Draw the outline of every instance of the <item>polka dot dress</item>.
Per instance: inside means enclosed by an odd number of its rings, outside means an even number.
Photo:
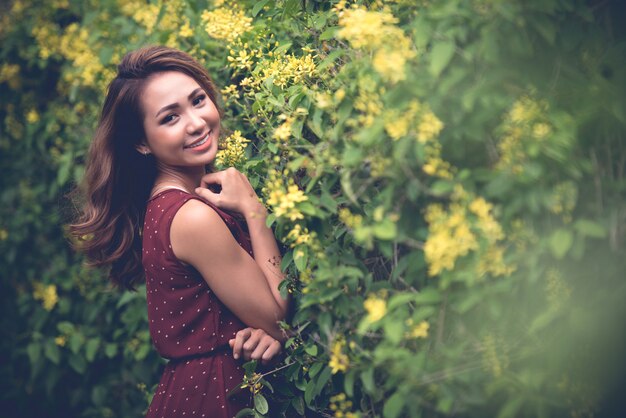
[[[152,197],[147,204],[143,235],[143,255],[142,260],[146,275],[147,303],[149,327],[153,345],[161,356],[170,360],[166,366],[146,416],[147,418],[208,417],[233,417],[241,409],[249,405],[249,397],[243,390],[233,397],[228,395],[242,380],[244,374],[240,361],[235,361],[227,341],[246,326],[218,300],[200,274],[192,267],[181,263],[173,253],[170,241],[170,227],[175,213],[187,201],[198,197],[176,189],[168,189]],[[239,244],[252,255],[251,241],[248,234],[234,217],[214,206],[209,204],[222,218]]]

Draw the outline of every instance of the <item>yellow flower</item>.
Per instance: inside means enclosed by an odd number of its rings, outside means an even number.
[[[36,109],[31,109],[27,114],[26,118],[28,123],[35,123],[40,120],[40,117]]]
[[[55,339],[55,344],[62,347],[66,345],[66,337],[64,336],[57,336]]]
[[[221,90],[222,95],[224,96],[225,100],[229,100],[234,97],[238,97],[238,95],[237,86],[234,84],[230,84],[230,85]]]
[[[246,16],[244,11],[233,5],[228,7],[221,7],[211,11],[206,10],[201,14],[201,19],[205,26],[205,30],[210,37],[231,42],[240,37],[242,34],[251,30],[252,24],[252,18]]]
[[[535,138],[540,139],[544,138],[545,137],[551,133],[551,126],[546,123],[538,123],[533,126],[533,134]]]
[[[287,118],[281,125],[274,130],[272,137],[277,140],[284,142],[288,141],[291,137],[292,131],[291,127],[292,127],[292,118]]]
[[[394,24],[398,21],[393,15],[387,12],[383,12],[369,11],[363,7],[344,10],[341,14],[339,20],[339,24],[341,28],[337,34],[339,38],[347,39],[353,48],[364,48],[371,49],[383,46],[387,40],[389,32],[395,28]]]
[[[429,324],[427,321],[421,321],[420,323],[414,326],[411,330],[410,336],[413,338],[427,338],[428,336]]]
[[[295,184],[291,178],[285,183],[276,170],[270,170],[269,175],[270,180],[267,184],[264,190],[269,196],[267,200],[267,204],[273,207],[273,212],[276,217],[286,217],[293,221],[305,218],[295,204],[308,200],[307,196]]]
[[[421,120],[418,126],[417,138],[419,142],[424,143],[434,138],[439,134],[443,127],[443,123],[428,109],[422,116]]]
[[[16,89],[19,87],[20,82],[19,75],[20,69],[19,65],[13,64],[3,64],[0,68],[0,83],[7,82],[11,88]]]
[[[269,61],[263,61],[260,66],[262,74],[260,80],[263,81],[272,78],[274,85],[283,88],[290,84],[297,84],[303,82],[307,77],[311,77],[315,74],[316,68],[312,55],[309,54],[301,57],[297,57],[293,55],[284,56],[280,56],[273,60]]]
[[[371,294],[364,302],[364,307],[367,312],[366,321],[372,323],[377,321],[384,317],[386,313],[386,301]]]
[[[192,37],[194,33],[191,27],[189,19],[185,17],[184,19],[184,23],[180,29],[179,31],[179,35],[184,38]]]
[[[340,393],[335,395],[330,398],[330,408],[334,413],[334,417],[339,418],[355,418],[358,416],[349,410],[352,408],[352,401],[346,399],[346,395],[344,393]]]
[[[241,131],[237,130],[233,132],[233,134],[224,139],[224,149],[219,150],[216,156],[216,163],[223,167],[234,166],[240,163],[243,159],[247,144],[251,141],[241,136]]]
[[[33,296],[35,300],[41,300],[43,306],[47,311],[51,311],[58,302],[58,298],[57,289],[55,285],[48,285],[46,286],[40,283],[34,283],[34,289]]]
[[[424,251],[426,260],[429,265],[429,275],[434,276],[446,270],[452,270],[457,259],[478,248],[478,242],[476,237],[472,232],[466,218],[466,214],[464,208],[460,205],[455,203],[450,206],[450,212],[444,212],[440,204],[432,204],[427,207],[425,217],[429,225],[429,234],[424,246]]]
[[[349,365],[349,357],[343,352],[343,348],[345,345],[345,341],[343,338],[339,338],[333,342],[331,350],[329,366],[333,375],[339,372],[345,372]]]

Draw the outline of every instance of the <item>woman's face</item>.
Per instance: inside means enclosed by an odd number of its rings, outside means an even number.
[[[203,166],[211,162],[215,157],[217,152],[220,123],[218,110],[207,94],[193,78],[183,73],[170,71],[152,75],[148,80],[140,99],[144,115],[144,129],[146,136],[144,144],[138,147],[139,151],[152,153],[159,163],[166,166],[175,167]]]

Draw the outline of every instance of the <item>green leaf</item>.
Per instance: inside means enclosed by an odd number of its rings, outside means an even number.
[[[251,13],[253,17],[256,17],[263,8],[268,2],[270,0],[258,0],[260,1],[256,1],[256,2],[252,9]]]
[[[405,404],[405,396],[401,395],[399,392],[395,392],[392,396],[388,398],[383,407],[383,418],[397,418],[400,414]]]
[[[385,335],[392,344],[398,344],[402,340],[404,331],[404,327],[403,322],[391,319],[384,322],[384,327]]]
[[[118,309],[131,301],[139,296],[138,292],[125,291],[119,299],[117,303],[116,308]]]
[[[421,291],[415,296],[415,302],[419,304],[428,304],[439,303],[442,298],[440,291],[434,288],[426,288]]]
[[[245,408],[241,410],[236,414],[235,418],[240,418],[244,417],[255,416],[255,412],[253,409],[249,408]]]
[[[338,27],[330,27],[328,28],[322,32],[318,38],[321,41],[335,38],[337,33],[338,32],[340,28]]]
[[[46,341],[44,347],[44,351],[45,357],[49,359],[52,363],[57,364],[59,364],[60,360],[60,352],[59,347],[55,344],[54,340],[51,339]]]
[[[349,370],[344,379],[344,390],[346,394],[348,397],[352,397],[354,393],[354,384],[356,375],[356,371],[354,370]]]
[[[373,367],[366,370],[361,373],[361,380],[363,384],[364,389],[369,393],[372,394],[376,392],[376,386],[374,382],[374,371]]]
[[[299,397],[292,399],[291,404],[296,411],[299,415],[303,416],[305,412],[304,406],[304,402],[302,397]]]
[[[308,354],[312,356],[316,356],[318,352],[318,348],[317,345],[306,346],[305,350]]]
[[[116,343],[109,343],[105,345],[105,349],[104,350],[105,354],[108,358],[112,358],[116,356],[118,348]]]
[[[596,222],[590,220],[584,219],[579,219],[573,225],[574,229],[582,235],[594,238],[606,238],[607,232],[604,226]]]
[[[269,409],[268,403],[266,399],[263,395],[259,393],[254,396],[254,404],[256,411],[264,415],[268,413]]]
[[[82,374],[85,372],[87,364],[83,356],[79,354],[75,354],[71,356],[70,357],[68,363],[77,373]]]
[[[92,362],[94,359],[98,349],[100,345],[100,338],[95,337],[97,338],[93,338],[89,339],[85,346],[85,356],[88,362]]]
[[[31,365],[32,367],[36,364],[40,357],[41,352],[41,348],[40,344],[32,342],[33,343],[29,343],[26,349]]]
[[[429,71],[433,76],[438,77],[448,64],[452,58],[454,54],[455,48],[455,43],[450,41],[444,41],[435,43],[432,49],[430,56],[430,62]]]
[[[386,217],[383,221],[377,224],[373,225],[372,229],[373,235],[382,240],[393,240],[397,235],[397,230],[396,223],[387,218]]]
[[[294,262],[298,271],[302,272],[306,268],[308,257],[308,247],[304,245],[300,245],[294,248]]]
[[[509,400],[505,405],[500,411],[497,416],[497,418],[513,418],[519,416],[518,412],[519,412],[524,402],[524,398],[518,395],[518,397],[515,397]]]
[[[330,378],[332,373],[331,372],[331,368],[326,366],[317,378],[317,380],[315,388],[315,396],[317,396],[322,390]]]
[[[562,259],[571,247],[573,242],[573,235],[571,231],[563,228],[559,228],[552,234],[549,240],[549,244],[553,255],[558,259]]]

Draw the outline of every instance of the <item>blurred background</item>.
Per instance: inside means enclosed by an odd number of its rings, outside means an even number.
[[[282,290],[293,294],[297,305],[280,370],[247,387],[254,401],[250,416],[422,417],[473,416],[619,417],[624,403],[626,284],[626,5],[622,0],[417,0],[375,1],[17,0],[0,3],[0,330],[0,417],[131,417],[143,415],[165,363],[152,348],[147,325],[144,286],[133,292],[116,291],[107,283],[106,272],[85,267],[83,258],[72,250],[65,228],[76,212],[69,194],[82,179],[85,158],[107,87],[123,54],[146,44],[165,44],[189,52],[207,67],[222,93],[226,129],[216,167],[236,166],[247,174],[272,212],[270,220],[284,251],[283,268],[290,274]]]

